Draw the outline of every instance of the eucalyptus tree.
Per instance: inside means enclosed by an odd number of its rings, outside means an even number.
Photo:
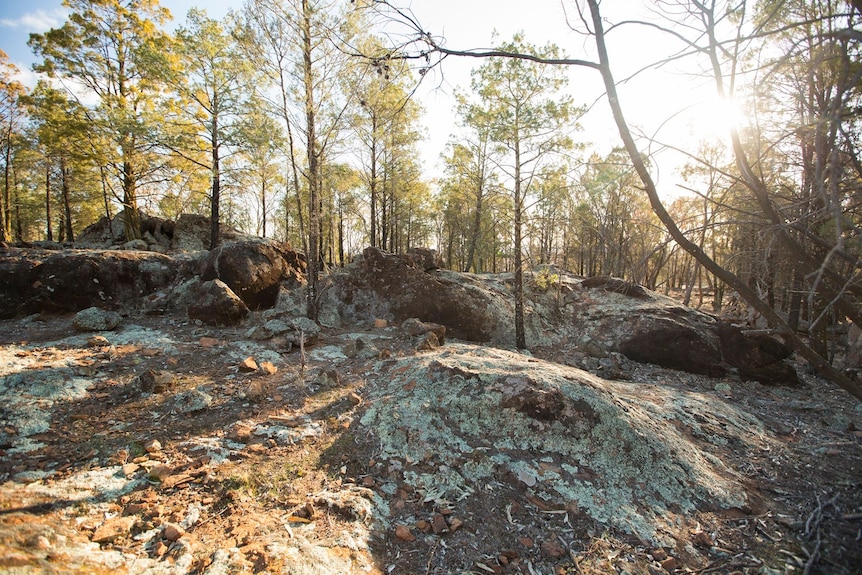
[[[526,198],[533,190],[543,162],[549,161],[551,156],[571,148],[573,143],[569,135],[576,110],[571,97],[562,91],[567,83],[567,77],[560,68],[522,59],[502,58],[490,58],[472,73],[472,91],[476,94],[475,115],[488,123],[491,140],[503,157],[497,166],[511,187],[513,206],[513,225],[515,324],[515,340],[518,348],[525,348],[522,245]],[[516,35],[513,40],[498,47],[501,52],[529,52],[548,59],[560,58],[559,49],[553,45],[538,47],[526,43],[521,35]]]
[[[222,165],[225,155],[231,153],[231,149],[239,144],[238,137],[248,105],[255,90],[255,73],[251,62],[244,58],[229,28],[231,22],[223,23],[208,17],[204,10],[193,9],[188,12],[186,23],[177,30],[173,52],[175,57],[169,79],[177,97],[171,101],[170,114],[175,136],[171,148],[182,157],[210,174],[210,250],[219,244],[220,217],[219,213],[222,177]]]
[[[160,87],[153,81],[157,76],[149,73],[154,59],[167,54],[167,36],[157,28],[170,18],[170,13],[155,0],[64,0],[64,6],[71,11],[64,25],[43,34],[31,34],[29,44],[42,61],[34,65],[34,70],[60,82],[69,93],[83,102],[96,101],[90,112],[90,130],[98,131],[110,145],[110,156],[105,159],[112,177],[118,182],[124,211],[125,234],[127,239],[141,238],[137,193],[139,185],[152,167],[145,155],[153,149],[153,132],[155,125],[152,108]]]

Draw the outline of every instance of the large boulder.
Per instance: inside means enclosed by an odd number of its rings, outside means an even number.
[[[249,312],[248,308],[238,296],[221,280],[216,279],[201,283],[193,290],[195,297],[193,302],[188,305],[187,311],[190,319],[199,320],[210,325],[223,326],[237,325],[243,321]]]
[[[202,282],[219,278],[232,289],[243,301],[249,309],[255,310],[272,308],[276,304],[281,284],[298,285],[304,281],[305,273],[305,263],[303,257],[283,242],[258,238],[223,244],[211,251],[201,264],[200,274]]]
[[[388,254],[379,249],[371,247],[364,250],[362,258],[343,269],[334,272],[330,277],[331,281],[322,302],[322,314],[338,314],[344,322],[368,322],[380,317],[401,322],[409,318],[417,318],[423,321],[444,325],[449,335],[461,339],[502,344],[507,343],[506,325],[511,325],[512,305],[503,294],[494,294],[478,277],[441,270],[425,271],[425,258]]]
[[[176,282],[191,276],[195,272],[188,261],[180,262],[162,254],[142,251],[65,250],[52,251],[9,249],[0,258],[0,315],[8,317],[21,313],[77,311],[95,306],[103,309],[126,310],[138,309],[146,299],[156,293],[170,288]]]

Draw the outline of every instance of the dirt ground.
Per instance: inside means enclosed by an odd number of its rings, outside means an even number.
[[[478,494],[461,502],[429,497],[402,481],[398,470],[378,460],[375,433],[360,424],[375,377],[373,366],[377,356],[402,357],[417,353],[414,340],[394,327],[363,327],[337,331],[324,329],[318,341],[299,351],[277,339],[247,342],[247,327],[222,329],[196,325],[178,316],[127,317],[117,332],[77,334],[69,316],[35,316],[0,322],[0,375],[6,375],[0,416],[0,573],[385,573],[389,575],[462,573],[575,574],[625,573],[862,574],[862,408],[852,397],[798,367],[805,384],[799,388],[768,388],[755,383],[711,379],[640,364],[625,375],[629,381],[715,395],[760,419],[777,440],[755,454],[728,445],[720,458],[746,479],[753,506],[747,509],[702,511],[688,518],[675,545],[657,547],[564,508],[550,507],[519,485],[501,482],[490,495]],[[34,391],[49,380],[88,382],[81,393],[43,396]],[[376,358],[356,350],[356,334],[377,338]],[[38,413],[23,417],[18,406],[36,406],[49,423],[39,426]],[[551,361],[567,361],[558,349],[535,354]],[[248,356],[258,365],[242,364]]]

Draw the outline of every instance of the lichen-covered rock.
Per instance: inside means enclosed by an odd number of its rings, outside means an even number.
[[[402,469],[404,479],[427,498],[453,501],[468,497],[492,481],[515,485],[552,505],[583,513],[600,522],[658,544],[668,544],[666,534],[673,531],[674,522],[698,509],[746,508],[749,504],[742,476],[738,478],[713,454],[721,452],[717,446],[744,438],[765,440],[762,423],[735,407],[703,398],[700,394],[605,381],[578,370],[501,350],[456,343],[419,356],[377,363],[377,379],[362,423],[380,440],[381,456]]]
[[[80,311],[73,317],[73,326],[80,331],[107,331],[115,329],[122,321],[122,317],[119,313],[94,307],[90,307]]]

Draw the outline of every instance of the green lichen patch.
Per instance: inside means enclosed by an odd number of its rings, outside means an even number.
[[[508,482],[549,503],[586,514],[592,518],[657,543],[666,543],[682,515],[701,509],[745,507],[746,493],[733,473],[710,451],[731,441],[754,443],[764,439],[760,423],[730,406],[716,406],[715,397],[607,382],[579,370],[501,350],[454,343],[432,353],[379,363],[377,384],[362,423],[373,431],[379,441],[381,456],[403,469],[404,480],[423,493],[426,501],[453,503],[471,496],[491,482]]]

